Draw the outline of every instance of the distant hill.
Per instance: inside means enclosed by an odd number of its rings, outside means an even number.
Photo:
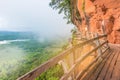
[[[0,41],[5,40],[10,40],[23,39],[31,39],[35,38],[35,35],[31,32],[18,32],[4,31],[0,31]]]

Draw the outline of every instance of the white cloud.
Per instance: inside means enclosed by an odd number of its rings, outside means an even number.
[[[18,30],[23,31],[21,30],[26,31],[24,30],[32,31],[30,30],[35,31],[37,31],[43,34],[47,34],[46,32],[48,32],[48,34],[58,34],[56,33],[61,34],[65,34],[63,33],[67,34],[71,31],[68,31],[72,28],[71,25],[66,25],[66,21],[62,19],[63,16],[58,14],[58,12],[51,9],[48,4],[49,4],[50,0],[0,0],[0,16],[4,17],[2,18],[6,17],[6,20],[1,20],[0,24],[1,26],[0,25],[0,30]],[[5,26],[2,26],[3,25]]]

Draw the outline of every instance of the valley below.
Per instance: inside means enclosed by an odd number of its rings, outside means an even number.
[[[0,80],[15,80],[19,77],[32,70],[37,67],[41,64],[53,57],[60,53],[63,49],[62,47],[68,44],[67,42],[67,38],[53,38],[55,39],[43,38],[44,37],[37,39],[34,34],[28,33],[20,33],[20,31],[18,35],[18,32],[4,32],[3,34],[3,31],[1,35],[0,33],[1,38],[0,36]],[[48,73],[45,73],[37,79],[35,80],[49,80],[53,79],[58,80],[58,79],[60,75],[55,76],[51,78],[50,76],[58,71],[62,74],[61,66],[57,66],[57,67],[51,70],[53,71],[50,75],[46,76],[44,75]]]

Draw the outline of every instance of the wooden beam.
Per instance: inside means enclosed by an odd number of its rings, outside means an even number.
[[[49,69],[51,67],[55,65],[56,64],[67,55],[70,53],[68,52],[72,52],[74,48],[72,47],[70,48],[59,55],[51,59],[45,63],[41,65],[33,70],[29,72],[17,79],[18,80],[32,80],[33,78],[33,80],[37,77],[42,73]]]
[[[73,47],[68,48],[68,49],[57,56],[51,59],[45,63],[41,65],[33,70],[29,72],[17,79],[18,80],[33,80],[37,77],[42,73],[44,72],[55,65],[56,64],[66,56],[69,54],[70,54],[70,52],[74,51],[74,49],[78,48],[79,46],[79,48],[87,44],[87,43],[91,43],[90,42],[103,37],[106,37],[106,35],[101,35],[101,36],[94,38],[79,44]],[[96,50],[103,45],[102,43],[102,45],[96,48],[92,51],[91,50],[88,54],[83,56],[83,60],[86,56],[87,58],[87,55],[93,53],[91,52],[95,52],[93,51]],[[74,65],[73,65],[71,69],[75,68],[73,67],[76,66],[78,65],[79,62],[77,64],[77,65]],[[82,61],[80,58],[80,63]],[[104,42],[104,45],[106,42],[108,41]],[[65,77],[67,76],[65,75],[64,75]],[[69,76],[68,74],[67,78]]]
[[[71,68],[68,72],[69,73],[65,73],[60,80],[67,80],[67,79],[73,72],[76,67],[87,57],[95,51],[106,43],[107,43],[107,41],[103,43],[97,47],[86,54],[84,55],[76,61],[76,62]]]
[[[98,56],[101,56],[102,54],[102,52],[101,47],[97,50]],[[100,43],[99,39],[97,39],[95,40],[97,47],[98,45],[99,47]],[[98,37],[98,33],[97,34],[96,32],[95,37]]]
[[[75,78],[78,80],[82,77],[89,68],[95,63],[96,63],[96,62],[100,57],[99,55],[98,57],[89,64],[82,72],[78,73],[77,77]],[[108,49],[108,48],[103,52],[104,54]],[[101,58],[103,56],[105,55],[101,55]],[[105,57],[107,55],[106,53]]]

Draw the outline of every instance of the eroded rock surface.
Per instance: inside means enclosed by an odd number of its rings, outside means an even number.
[[[105,31],[108,35],[108,37],[107,37],[109,42],[111,43],[120,44],[120,0],[85,0],[85,10],[86,14],[89,19],[90,29],[91,32],[94,32],[103,33],[102,29],[102,25],[106,26],[105,27]],[[85,20],[85,16],[82,9],[83,5],[83,1],[82,3],[83,0],[78,0],[78,9],[81,15],[83,22],[82,21],[82,26],[81,30],[84,31],[86,23]]]

